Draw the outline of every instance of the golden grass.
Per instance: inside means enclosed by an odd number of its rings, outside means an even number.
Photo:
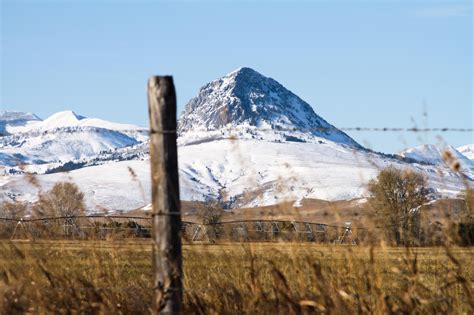
[[[474,249],[454,247],[408,248],[318,245],[310,243],[225,243],[216,245],[200,244],[184,245],[184,304],[186,313],[208,314],[281,314],[330,313],[341,314],[364,313],[427,313],[471,314],[474,310],[472,292],[474,280]],[[5,241],[0,243],[0,314],[49,313],[143,314],[151,311],[152,285],[151,243],[147,241],[131,241]]]

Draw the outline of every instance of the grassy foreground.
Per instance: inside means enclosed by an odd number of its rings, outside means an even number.
[[[286,314],[325,313],[342,314],[365,313],[426,313],[473,314],[474,308],[472,292],[474,288],[474,248],[404,248],[345,246],[327,246],[305,243],[229,243],[213,245],[184,245],[184,284],[185,312],[203,314]],[[46,313],[129,314],[141,314],[151,312],[152,280],[151,245],[149,241],[43,241],[39,242],[3,241],[0,245],[0,314]]]

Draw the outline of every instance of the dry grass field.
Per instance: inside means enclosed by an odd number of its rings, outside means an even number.
[[[370,313],[409,314],[413,313],[436,314],[472,314],[474,310],[473,292],[474,286],[474,248],[453,247],[406,248],[335,245],[320,245],[309,243],[221,243],[217,244],[185,244],[183,248],[184,262],[184,301],[186,314],[305,314],[322,313],[341,314]],[[68,314],[145,314],[151,311],[152,279],[151,244],[149,240],[103,241],[1,241],[0,246],[0,314],[42,314],[47,313]]]

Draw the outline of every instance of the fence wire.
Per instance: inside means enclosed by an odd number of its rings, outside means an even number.
[[[91,131],[103,131],[133,134],[146,134],[148,135],[157,133],[166,134],[175,134],[182,135],[192,133],[197,133],[201,134],[206,133],[212,133],[224,131],[228,132],[245,130],[263,132],[277,131],[284,132],[298,132],[307,133],[320,132],[343,131],[352,132],[350,131],[365,132],[410,132],[415,133],[438,132],[446,133],[450,132],[459,133],[470,133],[474,132],[474,128],[444,127],[421,128],[417,127],[364,127],[360,126],[350,127],[332,127],[288,128],[276,126],[272,128],[260,128],[255,126],[226,126],[219,129],[214,129],[176,130],[151,130],[147,128],[127,129],[113,130],[100,127],[93,127],[87,126],[80,129],[73,127],[63,127],[47,130],[33,130],[24,132],[20,132],[9,135],[6,135],[2,138],[15,137],[19,137],[31,135],[35,136],[55,133],[59,131],[72,132],[76,132],[84,130]],[[239,128],[232,129],[235,127]]]

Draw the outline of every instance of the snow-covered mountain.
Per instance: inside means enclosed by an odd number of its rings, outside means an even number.
[[[469,159],[474,161],[474,144],[470,144],[462,146],[458,148],[456,149],[466,157]]]
[[[400,153],[401,156],[413,159],[414,160],[442,167],[450,167],[450,161],[455,161],[459,162],[461,167],[461,171],[467,176],[472,179],[474,179],[474,162],[470,160],[456,149],[452,146],[448,145],[443,147],[439,146],[433,145],[428,144],[405,150]]]
[[[426,145],[421,145],[414,148],[407,149],[401,152],[400,151],[400,155],[406,157],[422,162],[433,164],[442,164],[445,160],[444,156],[445,152],[449,152],[454,155],[457,160],[467,160],[466,157],[453,147],[449,145],[445,146],[440,146],[429,144],[424,144]]]
[[[137,145],[147,140],[147,129],[132,125],[114,123],[94,118],[86,118],[71,111],[65,111],[54,114],[43,121],[33,114],[3,111],[3,117],[8,118],[0,121],[0,123],[6,126],[7,136],[0,137],[0,166],[8,167],[14,171],[26,170],[36,173],[43,173],[71,162],[84,163],[91,159],[95,159],[107,153],[112,154],[118,150]],[[17,117],[12,125],[10,117]]]
[[[388,166],[411,169],[426,175],[435,196],[455,196],[469,184],[473,186],[474,170],[464,176],[453,170],[444,162],[442,150],[430,145],[405,151],[400,156],[375,153],[363,148],[347,135],[318,116],[309,105],[274,80],[266,77],[249,68],[241,68],[200,88],[198,96],[190,100],[179,119],[178,154],[179,158],[180,192],[182,199],[200,201],[217,200],[229,208],[261,206],[293,200],[296,207],[302,199],[321,199],[330,200],[351,199],[365,196],[368,181],[376,176],[380,170]],[[85,193],[88,208],[92,211],[103,209],[116,210],[136,209],[150,203],[150,172],[146,131],[136,126],[122,125],[82,117],[71,112],[61,112],[43,121],[37,121],[23,125],[22,132],[0,138],[0,167],[19,170],[10,159],[14,158],[28,164],[21,169],[38,173],[34,186],[28,177],[20,175],[0,176],[0,201],[11,199],[34,201],[39,191],[48,189],[59,180],[75,181]],[[469,169],[471,162],[451,147],[453,157],[460,158],[464,170]]]
[[[33,124],[37,123],[42,120],[35,115],[31,113],[20,112],[16,111],[10,111],[0,110],[0,136],[4,136],[13,133],[22,128],[27,128]]]
[[[359,147],[357,143],[345,133],[339,130],[316,114],[311,106],[273,79],[264,76],[251,68],[242,67],[219,79],[211,82],[203,86],[197,95],[188,102],[179,118],[179,130],[182,140],[191,138],[195,141],[227,134],[232,132],[237,136],[243,137],[260,138],[287,140],[300,142],[322,138],[343,144]],[[262,135],[262,130],[266,131]]]
[[[56,113],[42,121],[39,118],[35,123],[31,123],[26,126],[12,129],[10,133],[23,133],[37,131],[53,130],[60,128],[83,127],[92,127],[112,130],[119,131],[124,130],[128,131],[135,130],[140,131],[144,128],[133,125],[116,123],[96,118],[87,118],[77,114],[73,111],[68,110]]]

